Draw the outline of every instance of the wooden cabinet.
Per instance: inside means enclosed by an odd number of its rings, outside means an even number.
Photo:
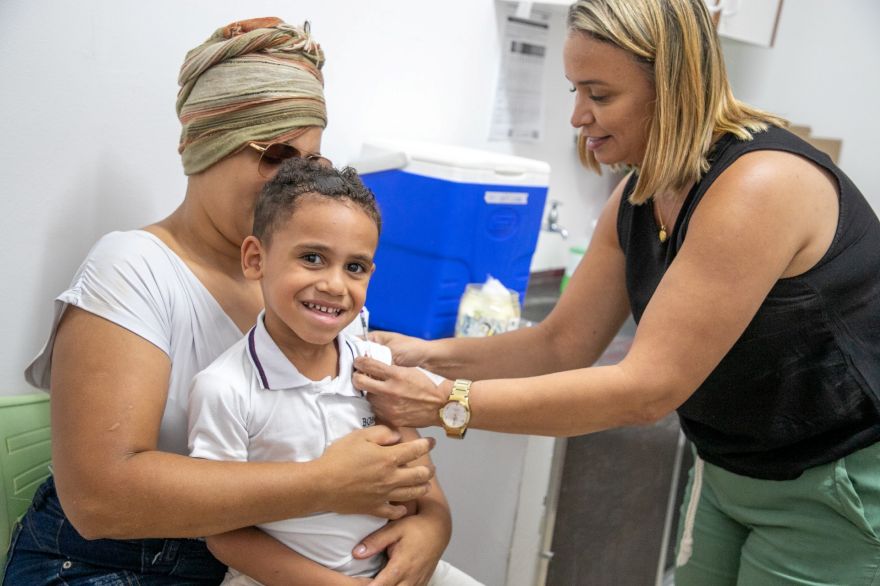
[[[744,42],[772,48],[774,42],[782,7],[783,0],[704,0],[712,13],[719,35]]]

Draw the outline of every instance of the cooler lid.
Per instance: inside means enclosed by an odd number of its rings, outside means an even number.
[[[403,168],[412,162],[451,167],[467,170],[489,172],[504,175],[508,174],[513,175],[529,174],[550,175],[550,165],[544,161],[489,151],[453,145],[405,140],[378,139],[365,142],[362,153],[365,161],[372,159],[382,167],[382,160],[387,165],[385,169]],[[361,172],[375,172],[384,169],[374,168],[362,170]]]

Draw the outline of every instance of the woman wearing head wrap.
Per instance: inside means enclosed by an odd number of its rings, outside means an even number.
[[[242,277],[239,247],[250,231],[256,195],[283,159],[296,156],[318,158],[326,117],[320,72],[324,55],[305,27],[293,27],[273,17],[234,23],[215,32],[206,42],[189,52],[181,70],[177,109],[183,128],[179,147],[188,181],[183,203],[167,218],[141,230],[109,233],[95,244],[67,290],[56,299],[54,323],[46,347],[25,372],[29,382],[52,391],[53,475],[41,486],[13,538],[4,585],[47,584],[217,584],[226,568],[212,557],[199,537],[275,520],[327,511],[398,518],[405,509],[388,503],[425,496],[433,473],[427,466],[405,466],[430,450],[427,438],[397,445],[398,434],[381,425],[356,432],[333,444],[321,458],[307,463],[251,463],[206,461],[187,457],[186,412],[188,387],[192,377],[238,339],[254,322],[262,306],[260,289]],[[392,529],[405,556],[395,556],[395,573],[421,575],[438,560],[449,534],[448,512],[427,511]],[[432,539],[412,537],[420,530]]]

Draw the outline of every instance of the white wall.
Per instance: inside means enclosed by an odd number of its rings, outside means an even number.
[[[880,134],[880,116],[876,116],[877,98],[880,93],[880,36],[876,33],[880,22],[880,3],[875,0],[784,0],[774,45],[771,49],[723,39],[723,48],[730,78],[737,97],[756,106],[778,113],[795,123],[811,126],[813,135],[843,139],[839,165],[861,190],[876,210],[880,210],[880,174],[877,163],[877,138]]]

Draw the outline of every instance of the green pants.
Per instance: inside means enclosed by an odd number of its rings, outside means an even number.
[[[880,447],[878,443],[834,462],[807,470],[797,479],[785,481],[761,480],[734,474],[696,458],[685,495],[678,532],[675,586],[729,586],[823,585],[846,586],[880,585]]]

